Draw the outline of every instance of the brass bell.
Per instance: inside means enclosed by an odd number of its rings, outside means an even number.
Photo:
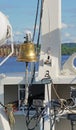
[[[18,58],[18,61],[25,62],[36,62],[37,60],[37,58],[34,45],[35,44],[31,43],[27,42],[29,43],[24,43],[20,45],[20,50]]]

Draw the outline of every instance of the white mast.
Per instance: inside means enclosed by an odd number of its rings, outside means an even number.
[[[61,0],[44,0],[43,7],[42,23],[41,34],[42,32],[41,39],[41,51],[40,56],[39,69],[39,73],[38,77],[39,79],[43,79],[47,73],[45,72],[50,72],[48,73],[52,78],[52,79],[58,76],[60,72],[61,66],[61,37],[60,33],[61,27]],[[49,130],[50,130],[50,120],[48,117],[48,119],[44,121],[44,130],[48,129]],[[46,88],[47,88],[45,85],[45,102],[48,102],[47,92]],[[50,84],[48,85],[49,89],[50,101],[51,99],[51,89]],[[54,127],[56,126],[53,126],[52,130],[56,129]],[[49,112],[49,109],[48,110]]]
[[[61,62],[61,38],[60,34],[61,26],[61,0],[44,0],[43,7],[42,25],[42,29],[41,34],[42,32],[41,41],[41,51],[40,56],[39,71],[39,77],[40,79],[43,78],[47,70],[49,70],[51,76],[53,77],[58,76],[59,72],[60,74]],[[47,61],[48,59],[49,61],[49,62]]]

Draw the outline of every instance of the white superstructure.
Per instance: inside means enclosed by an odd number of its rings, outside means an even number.
[[[56,114],[53,108],[51,110],[50,106],[51,107],[49,103],[52,99],[56,100],[59,99],[59,101],[66,101],[69,97],[70,99],[70,88],[76,87],[76,69],[74,65],[73,64],[74,59],[76,54],[74,54],[68,59],[64,65],[65,66],[61,66],[61,0],[44,0],[43,5],[43,12],[42,19],[41,34],[42,32],[41,39],[41,49],[39,63],[39,70],[36,74],[35,80],[31,86],[30,84],[29,90],[30,88],[29,93],[31,92],[30,96],[29,97],[29,104],[33,104],[37,105],[35,111],[35,107],[30,110],[29,106],[28,110],[23,101],[25,94],[25,89],[26,85],[25,80],[25,73],[23,74],[9,74],[11,75],[0,74],[0,104],[1,102],[4,106],[0,105],[0,130],[9,130],[11,129],[11,125],[9,124],[8,117],[10,117],[6,111],[5,111],[4,107],[8,104],[14,104],[16,105],[14,109],[14,111],[10,110],[7,112],[14,112],[11,114],[12,118],[10,119],[15,119],[15,123],[12,128],[14,130],[28,130],[28,126],[32,130],[35,126],[35,130],[43,130],[43,128],[48,130],[67,130],[71,129],[70,122],[66,117],[62,117],[61,114],[63,115],[69,112],[69,107],[67,111],[65,112],[63,109],[66,108],[64,104],[60,104],[63,105],[57,109],[57,112],[61,112],[56,115],[53,114]],[[46,108],[44,109],[44,113],[41,112],[43,112],[41,108],[42,107]],[[28,81],[30,81],[30,72],[29,74]],[[62,109],[61,109],[62,106],[64,108]],[[36,115],[37,114],[42,114],[40,115]],[[56,116],[58,117],[56,119],[55,115]],[[35,115],[35,118],[34,117],[33,115]],[[37,119],[41,118],[40,119],[40,120]],[[55,121],[54,119],[55,116]],[[51,118],[51,123],[50,121]]]
[[[44,0],[43,12],[42,23],[42,30],[41,45],[40,63],[39,70],[39,76],[42,77],[43,77],[47,69],[49,69],[50,75],[53,77],[58,76],[60,72],[61,66],[61,32],[60,34],[61,30],[61,0]],[[51,63],[49,64],[50,63],[43,64],[47,61],[45,60],[48,60],[48,56],[50,57],[49,59]]]

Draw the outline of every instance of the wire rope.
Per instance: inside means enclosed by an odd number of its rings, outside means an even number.
[[[38,16],[39,4],[39,0],[38,0],[37,4],[36,15],[35,20],[34,29],[32,41],[34,41],[35,34],[36,30],[37,22]]]

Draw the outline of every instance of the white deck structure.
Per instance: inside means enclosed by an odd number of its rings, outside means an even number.
[[[43,8],[42,27],[42,33],[41,42],[42,42],[41,46],[41,50],[39,64],[39,71],[36,77],[36,82],[40,82],[45,76],[46,75],[46,71],[49,71],[49,75],[51,76],[54,86],[58,94],[61,99],[66,99],[70,97],[70,87],[72,86],[76,87],[76,69],[74,65],[73,64],[74,59],[76,55],[76,54],[73,54],[64,65],[65,66],[61,66],[61,0],[44,0]],[[25,76],[24,74],[15,75],[17,74],[11,75],[7,75],[1,74],[0,77],[0,101],[4,104],[9,104],[7,103],[12,102],[15,100],[20,100],[20,96],[19,93],[21,85],[24,85],[25,83]],[[27,128],[25,124],[25,115],[23,111],[18,111],[15,115],[16,122],[14,126],[13,130],[27,130]],[[66,119],[60,119],[60,121],[55,124],[53,128],[53,130],[69,130],[71,126],[70,125],[70,121],[69,121]],[[2,115],[4,114],[0,113],[0,130],[6,130],[5,126],[8,127],[7,130],[10,130],[9,123],[8,125],[7,120],[3,119]],[[49,84],[49,88],[50,100],[53,99],[57,99],[57,97],[51,85],[52,84]],[[48,129],[49,130],[50,130],[50,124],[49,119],[44,122],[44,130]],[[45,86],[45,104],[48,100],[46,99],[48,99],[46,85]],[[42,126],[40,125],[35,128],[39,130],[39,129],[41,130]],[[2,121],[3,123],[3,124],[1,123]],[[33,124],[35,123],[34,121]],[[3,126],[4,124],[4,128]],[[2,110],[2,107],[1,108]]]

